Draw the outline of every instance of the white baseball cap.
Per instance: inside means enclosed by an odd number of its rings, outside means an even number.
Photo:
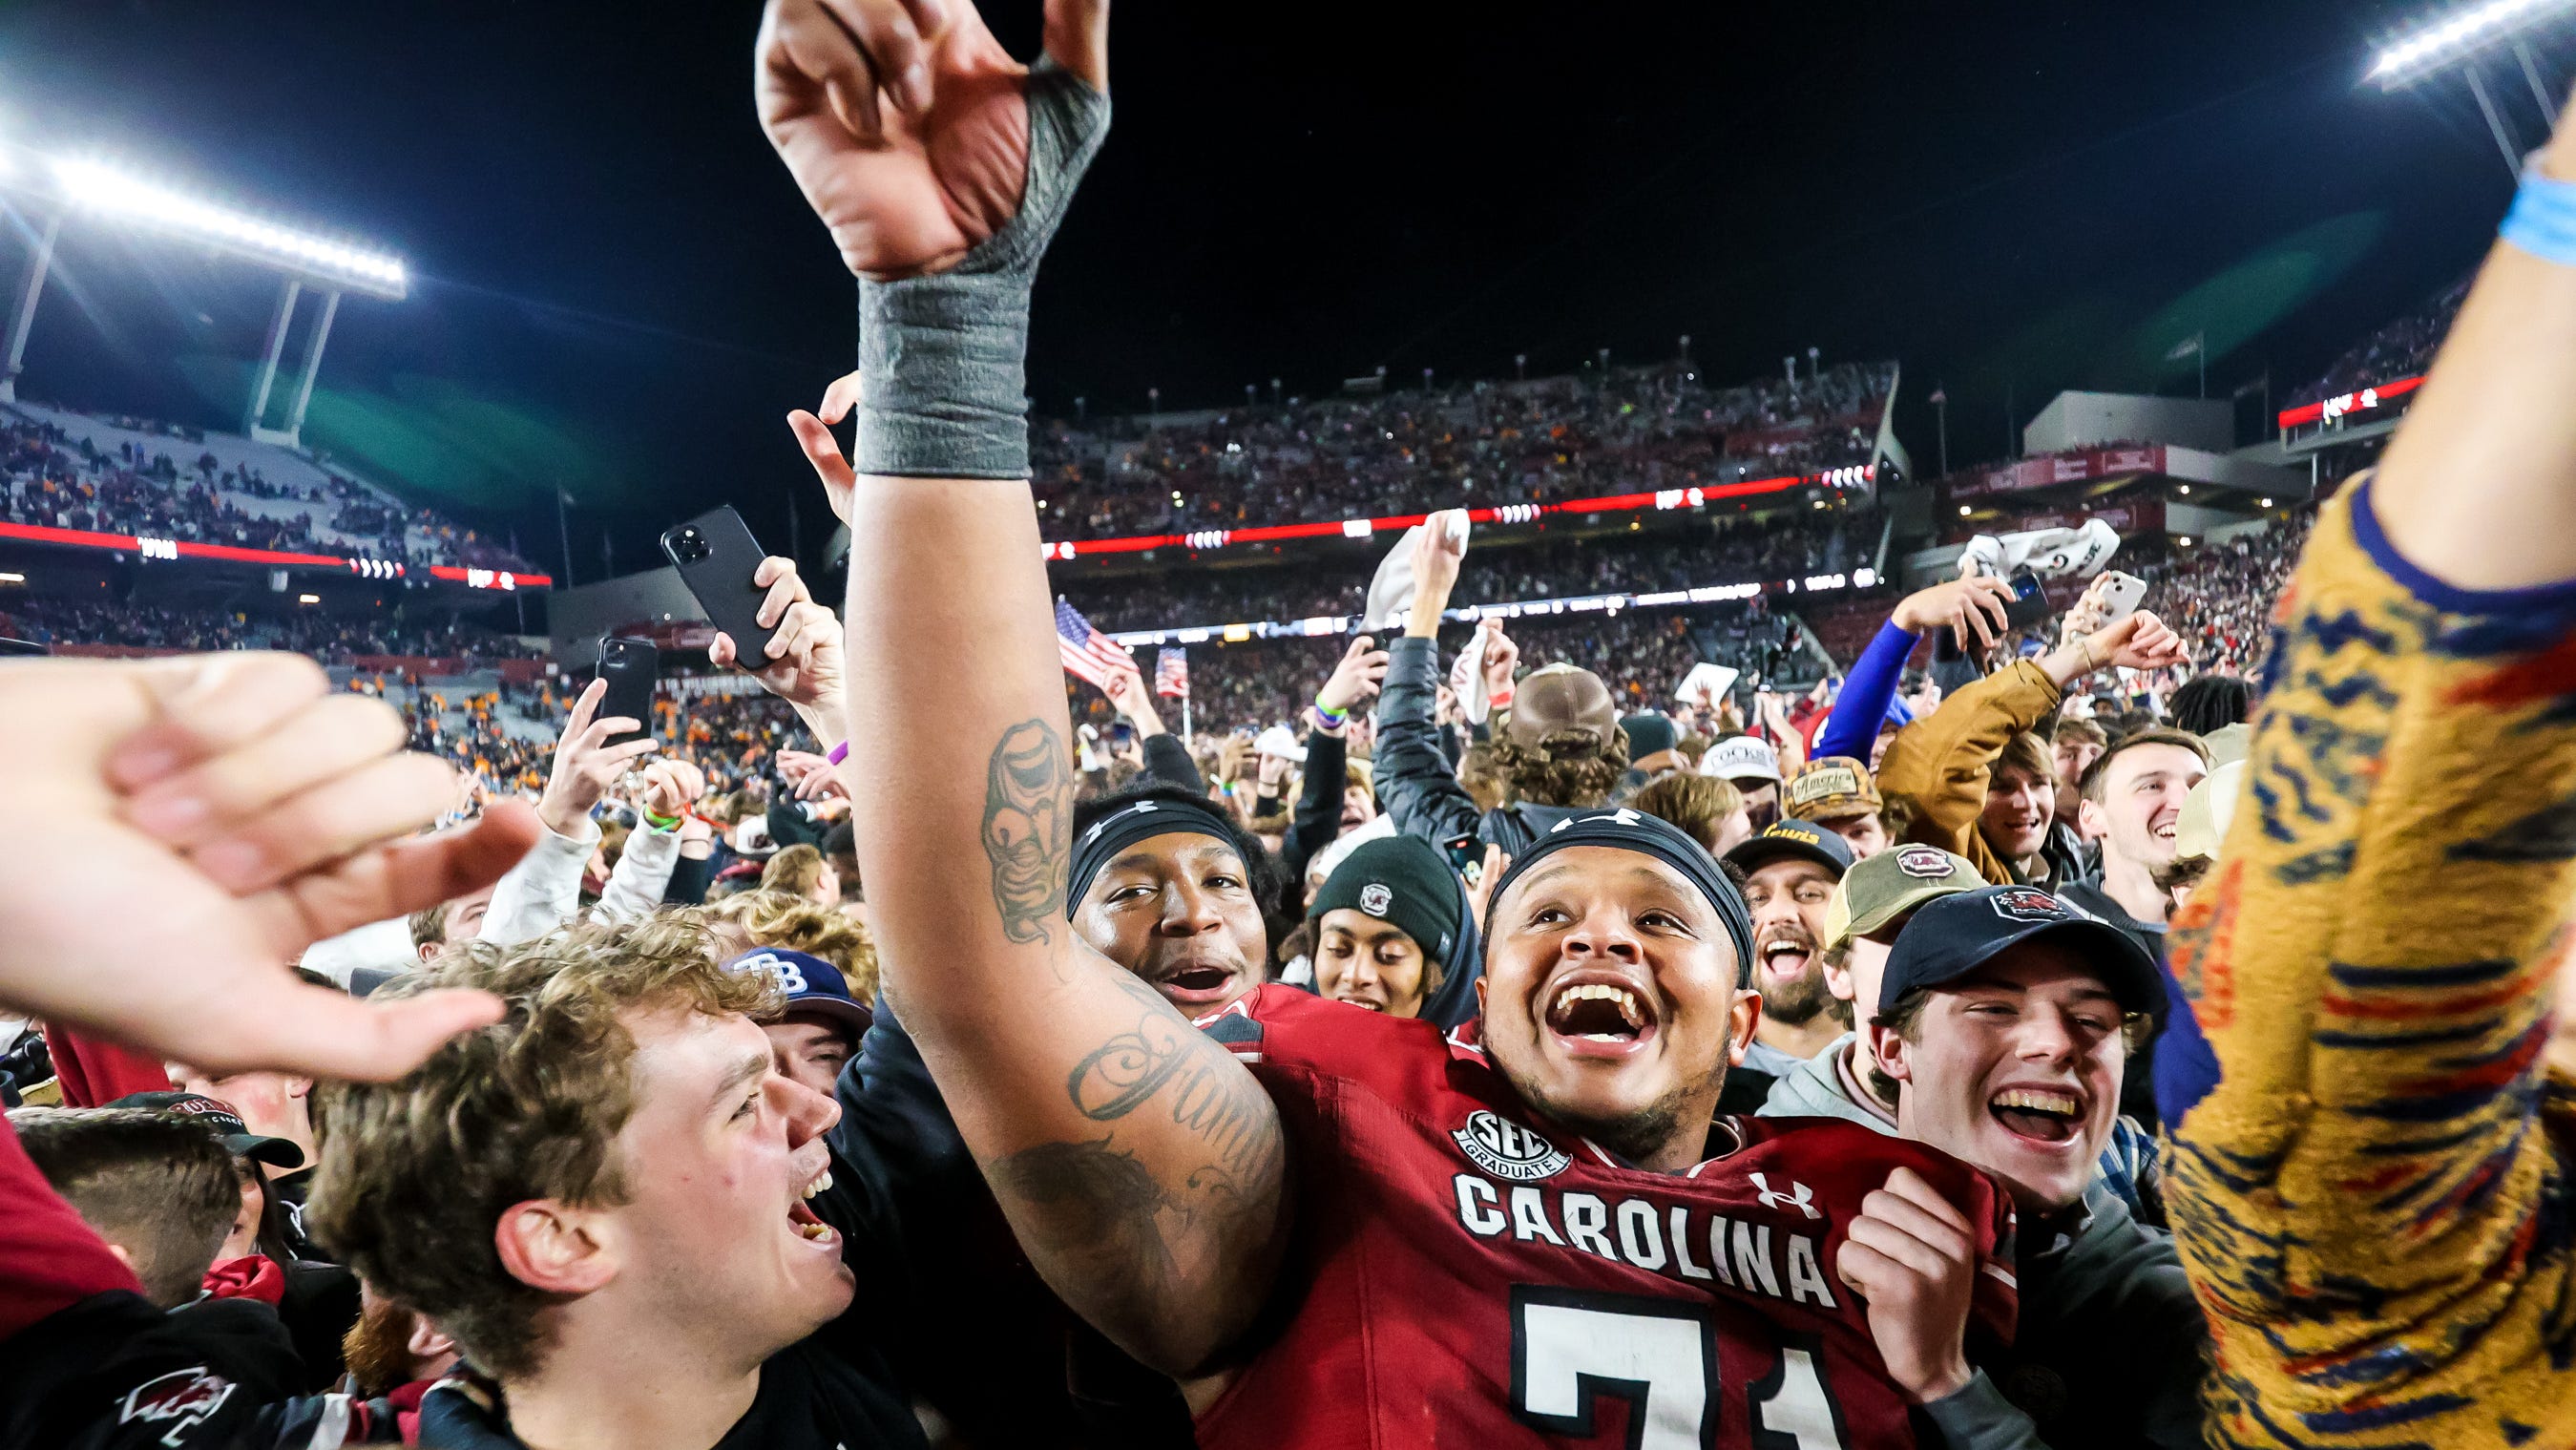
[[[1308,749],[1299,744],[1293,732],[1284,725],[1274,725],[1265,729],[1255,738],[1254,747],[1255,755],[1279,757],[1297,763],[1304,763],[1308,757]]]
[[[1705,752],[1700,767],[1702,774],[1732,780],[1754,779],[1776,784],[1782,780],[1777,754],[1772,746],[1756,737],[1745,735],[1719,741]]]

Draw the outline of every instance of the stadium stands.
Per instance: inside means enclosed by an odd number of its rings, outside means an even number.
[[[136,419],[111,419],[23,402],[0,408],[0,522],[289,551],[313,551],[410,563],[528,571],[530,565],[470,530],[281,446]]]
[[[1541,504],[1572,498],[1864,466],[1872,462],[1898,371],[1893,363],[1837,366],[1793,385],[1783,378],[1714,389],[1686,363],[1612,370],[1604,377],[1562,377],[1253,405],[1235,409],[1039,423],[1033,434],[1036,487],[1049,538],[1190,531],[1457,507]]]

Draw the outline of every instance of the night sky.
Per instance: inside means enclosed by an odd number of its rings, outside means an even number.
[[[2270,373],[2284,395],[2361,335],[2460,276],[2478,257],[2509,195],[2509,174],[2456,79],[2392,97],[2358,83],[2374,41],[2429,6],[2288,1],[2112,5],[1214,5],[1126,2],[1112,27],[1117,127],[1041,277],[1030,385],[1041,412],[1143,408],[1149,385],[1173,408],[1238,402],[1248,381],[1313,394],[1383,364],[1398,379],[1570,370],[1603,345],[1621,360],[1669,356],[1680,333],[1718,379],[1775,373],[1785,352],[1904,363],[1900,431],[1927,473],[1937,461],[1928,390],[1947,385],[1955,465],[2005,452],[2008,398],[2024,420],[2061,387],[2190,390],[2193,365],[2160,361],[2179,338],[2207,333],[2213,396]],[[307,441],[388,464],[426,501],[522,536],[529,555],[556,566],[551,484],[574,495],[576,575],[596,577],[605,530],[621,571],[645,565],[658,528],[721,497],[782,543],[784,491],[809,486],[780,419],[851,363],[854,291],[752,118],[752,3],[612,7],[487,0],[339,5],[243,0],[26,0],[0,7],[0,135],[53,152],[102,151],[220,195],[395,248],[415,272],[412,300],[342,308]],[[26,396],[235,428],[275,284],[245,267],[75,227],[30,348]],[[985,8],[1019,54],[1034,45],[1035,3]],[[2527,145],[2541,132],[2519,74],[2496,76]],[[17,273],[25,218],[8,212],[0,277]],[[2556,86],[2576,53],[2561,33],[2543,48]]]

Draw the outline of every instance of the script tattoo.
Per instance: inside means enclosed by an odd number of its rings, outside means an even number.
[[[1070,862],[1071,790],[1067,752],[1058,734],[1042,720],[1033,719],[1009,728],[990,757],[982,839],[991,864],[993,896],[1007,937],[1018,944],[1051,942],[1051,924],[1062,917]]]
[[[1215,1283],[1181,1283],[1183,1258],[1204,1261],[1206,1246],[1275,1237],[1287,1154],[1276,1110],[1258,1081],[1220,1044],[1202,1035],[1148,985],[1119,970],[1103,972],[1139,1008],[1139,1019],[1080,1060],[1067,1081],[1071,1104],[1089,1121],[1105,1124],[1148,1122],[1162,1112],[1198,1146],[1171,1144],[1155,1168],[1139,1158],[1124,1127],[1096,1140],[1042,1144],[985,1162],[986,1172],[1041,1272],[1087,1316],[1133,1349],[1168,1329],[1173,1315],[1221,1290]]]
[[[1225,1196],[1236,1192],[1238,1183],[1254,1179],[1279,1146],[1275,1111],[1260,1086],[1231,1054],[1186,1022],[1146,984],[1123,975],[1117,983],[1146,1010],[1134,1028],[1109,1040],[1080,1061],[1069,1076],[1068,1093],[1075,1108],[1092,1121],[1113,1122],[1134,1112],[1168,1087],[1168,1110],[1174,1123],[1196,1135],[1209,1148],[1214,1160],[1192,1174],[1189,1186]]]

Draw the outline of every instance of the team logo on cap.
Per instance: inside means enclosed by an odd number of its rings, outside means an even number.
[[[1997,891],[1989,900],[1995,913],[2007,919],[2026,922],[2070,921],[2079,919],[2050,893],[2033,887],[2013,887]]]
[[[1363,887],[1358,898],[1360,908],[1370,916],[1385,917],[1393,904],[1392,890],[1384,884],[1372,882]]]
[[[1896,857],[1897,868],[1905,875],[1922,879],[1944,879],[1952,873],[1950,860],[1946,853],[1936,848],[1921,846],[1900,847]]]
[[[1453,1132],[1452,1137],[1470,1160],[1490,1175],[1514,1182],[1531,1182],[1551,1176],[1570,1165],[1571,1158],[1529,1127],[1504,1119],[1491,1111],[1479,1110],[1470,1115],[1465,1126]]]
[[[1761,835],[1768,838],[1790,839],[1804,843],[1814,843],[1821,840],[1823,833],[1821,829],[1809,823],[1782,818],[1767,827]]]

